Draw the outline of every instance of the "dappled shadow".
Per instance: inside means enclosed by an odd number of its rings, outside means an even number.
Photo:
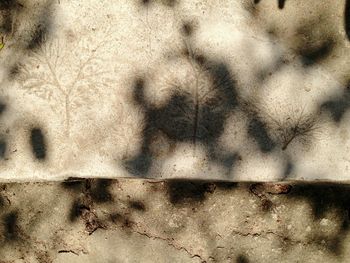
[[[230,170],[234,163],[239,157],[238,153],[222,154],[217,145],[217,141],[223,132],[225,121],[229,112],[238,107],[238,101],[235,82],[227,66],[223,63],[216,63],[200,55],[188,58],[195,62],[205,72],[210,76],[212,89],[216,95],[212,98],[203,102],[199,101],[199,97],[193,97],[186,93],[174,90],[172,96],[164,106],[158,107],[151,106],[144,97],[144,93],[145,85],[153,85],[147,83],[142,79],[137,79],[133,88],[133,95],[135,102],[143,108],[145,116],[145,126],[143,130],[143,140],[140,153],[131,159],[126,161],[125,165],[130,172],[136,175],[146,176],[152,164],[153,155],[149,147],[159,131],[166,135],[169,140],[173,142],[187,142],[195,146],[198,142],[205,146],[209,160],[220,164]]]
[[[275,148],[276,144],[271,138],[268,133],[267,130],[266,124],[257,118],[253,118],[250,122],[249,124],[248,131],[249,136],[250,136],[254,139],[255,139],[258,144],[261,151],[265,153],[270,152]]]
[[[248,121],[242,127],[253,146],[252,153],[271,155],[287,148],[296,136],[304,135],[297,126],[270,127],[268,117],[261,108],[271,106],[258,101],[265,85],[278,73],[284,74],[282,71],[289,62],[285,56],[272,51],[269,53],[277,53],[276,60],[271,58],[271,64],[257,65],[256,74],[252,73],[252,79],[257,80],[256,87],[241,85],[240,80],[245,77],[238,76],[233,61],[210,51],[196,49],[196,35],[206,31],[197,20],[188,17],[184,20],[179,19],[179,24],[175,26],[180,40],[175,42],[183,42],[180,52],[172,48],[166,51],[177,57],[186,60],[202,74],[197,76],[197,82],[208,81],[214,93],[200,101],[197,93],[186,92],[188,87],[175,87],[166,102],[160,106],[156,106],[148,101],[145,90],[156,85],[146,77],[136,76],[131,91],[135,108],[140,109],[144,118],[140,126],[142,137],[138,152],[126,153],[126,159],[118,160],[133,175],[143,177],[151,177],[152,165],[158,164],[159,158],[152,148],[160,137],[170,144],[173,150],[175,145],[184,145],[192,150],[196,154],[203,150],[203,157],[210,167],[216,167],[225,174],[226,178],[234,179],[234,169],[242,162],[247,161],[241,149],[227,150],[219,140],[225,138],[224,130],[228,123],[228,118],[238,112]],[[6,44],[8,40],[21,40],[13,47],[13,53],[20,51],[24,54],[28,54],[41,48],[53,36],[54,8],[55,1],[45,1],[41,10],[34,16],[26,31],[30,33],[28,38],[20,38],[24,34],[19,26],[22,12],[26,10],[25,2],[7,0],[0,3],[0,9],[5,18],[1,22],[1,29],[5,34],[5,50],[9,50]],[[291,42],[292,53],[298,55],[297,60],[303,64],[301,71],[308,71],[318,63],[326,61],[338,45],[336,35],[328,25],[326,20],[321,19],[327,15],[320,14],[316,19],[314,15],[294,24]],[[30,132],[29,140],[34,158],[43,162],[48,159],[51,141],[49,141],[42,127],[34,127]],[[326,101],[321,108],[330,112],[335,121],[340,121],[348,105],[345,99]],[[159,5],[174,9],[182,2],[165,0],[134,0],[141,6],[146,7]],[[6,139],[0,138],[0,157],[5,158],[8,147]],[[17,61],[8,68],[8,77],[16,75],[20,70]],[[290,175],[294,164],[290,163],[279,172],[286,178]],[[95,195],[92,188],[91,193],[92,198],[104,202],[109,200],[110,196]],[[288,0],[273,1],[282,9],[289,5]],[[251,97],[245,97],[239,92],[253,89]],[[255,64],[253,60],[246,62],[255,73]],[[347,29],[348,5],[347,1],[345,12],[345,23]],[[286,131],[287,135],[275,135],[277,129]],[[277,161],[284,163],[285,155]],[[228,140],[235,141],[237,137],[233,136]],[[252,5],[263,1],[255,0]],[[225,49],[223,55],[230,54]],[[105,187],[103,183],[95,187]],[[277,24],[270,27],[277,28]],[[277,33],[274,37],[279,38]],[[309,142],[313,139],[308,137]]]
[[[4,135],[2,135],[0,141],[0,159],[2,159],[6,160],[6,152],[8,147],[7,144],[6,136]],[[5,103],[1,102],[0,103],[0,117],[2,118],[4,117],[2,117],[5,112],[7,107]]]
[[[142,6],[147,7],[152,4],[160,4],[170,7],[174,7],[177,3],[178,5],[179,0],[137,0]]]
[[[21,19],[28,19],[20,14],[26,12],[30,14],[34,10],[28,10],[26,6],[21,1],[13,0],[3,0],[0,4],[0,11],[3,16],[0,26],[1,33],[11,40],[11,36],[12,37],[20,38],[29,33],[30,37],[28,39],[24,38],[19,40],[25,43],[19,48],[27,49],[28,51],[32,51],[36,49],[41,47],[50,36],[52,32],[53,11],[53,7],[55,3],[53,0],[47,0],[42,3],[42,6],[35,6],[31,8],[39,8],[43,12],[39,12],[32,17],[30,23],[26,22],[28,24],[26,28],[29,32],[22,32],[20,26],[24,21],[21,21]]]
[[[310,46],[301,47],[299,51],[298,51],[302,58],[302,62],[305,66],[309,66],[319,62],[328,57],[331,52],[332,51],[335,44],[333,40],[334,39],[328,38],[330,39],[326,39],[320,43],[315,46],[314,47]]]
[[[274,101],[269,105],[264,105],[265,101],[260,96],[258,90],[262,90],[280,72],[282,77],[285,70],[288,71],[295,63],[291,61],[296,57],[295,61],[301,71],[306,72],[331,59],[333,54],[339,45],[337,32],[329,26],[327,15],[322,11],[317,17],[313,16],[307,17],[293,25],[293,37],[287,45],[293,55],[292,60],[287,52],[282,54],[278,53],[275,59],[271,59],[271,63],[257,69],[252,75],[256,81],[256,91],[246,96],[244,89],[255,89],[255,87],[246,87],[239,82],[240,76],[236,76],[234,66],[222,59],[216,59],[202,51],[194,48],[196,30],[201,27],[195,22],[181,21],[180,34],[185,44],[180,52],[175,51],[171,54],[176,58],[186,59],[195,68],[199,68],[200,74],[196,75],[196,82],[204,82],[209,79],[212,93],[209,97],[202,101],[197,98],[201,86],[196,87],[196,93],[187,92],[191,87],[179,87],[174,84],[170,93],[165,102],[155,106],[149,99],[147,90],[155,90],[159,84],[151,78],[136,76],[132,88],[132,94],[134,105],[144,113],[142,124],[142,139],[137,153],[122,159],[122,165],[132,175],[140,177],[150,177],[151,171],[156,173],[161,172],[156,168],[152,171],[153,165],[173,154],[176,146],[185,143],[188,150],[192,149],[195,157],[197,144],[204,148],[205,160],[209,162],[209,167],[220,167],[227,178],[234,179],[234,168],[247,160],[238,147],[233,151],[227,150],[219,141],[224,136],[224,129],[228,123],[228,115],[238,113],[242,115],[245,123],[241,126],[248,138],[248,143],[252,142],[258,148],[251,151],[257,154],[279,155],[278,160],[283,166],[279,174],[281,179],[286,179],[291,175],[295,165],[290,157],[279,152],[289,149],[290,145],[297,143],[305,149],[313,143],[318,125],[321,124],[320,112],[305,113],[301,112],[300,116],[296,116],[292,109],[288,116],[283,116],[280,120],[264,108],[274,108]],[[321,110],[331,111],[332,117],[338,122],[348,107],[347,95],[337,100],[330,100],[322,103]],[[171,149],[160,157],[154,153],[152,146],[157,144],[164,136]],[[283,9],[286,5],[287,1],[278,1],[278,8]],[[289,101],[286,101],[276,107],[287,107]],[[279,36],[276,32],[273,38],[278,40]],[[168,87],[158,87],[162,90]],[[238,139],[232,135],[232,140]],[[258,0],[254,4],[260,4]]]
[[[278,8],[281,9],[283,9],[285,6],[286,0],[277,0],[278,4]],[[261,1],[262,0],[254,0],[254,4],[259,4]]]
[[[3,50],[6,50],[6,55],[9,59],[7,64],[2,66],[7,68],[7,78],[12,80],[15,75],[18,74],[18,63],[22,62],[19,57],[14,55],[20,54],[26,57],[29,53],[39,49],[49,40],[53,32],[52,24],[54,19],[55,11],[54,7],[57,2],[53,0],[46,0],[36,5],[32,5],[23,1],[11,0],[3,0],[0,4],[0,16],[3,16],[0,20],[0,33],[2,37],[2,41],[4,45]]]
[[[221,182],[187,181],[189,180],[139,183],[134,191],[124,191],[132,181],[124,180],[119,181],[109,180],[104,182],[76,180],[57,184],[61,195],[67,197],[61,200],[64,204],[73,201],[69,210],[53,211],[49,201],[44,207],[41,202],[37,202],[37,196],[31,196],[32,200],[30,211],[38,217],[29,225],[22,222],[28,216],[22,212],[27,208],[21,206],[21,200],[16,200],[14,196],[27,187],[20,184],[12,190],[2,190],[3,202],[1,216],[2,245],[6,244],[8,249],[20,246],[30,246],[31,232],[44,225],[60,228],[59,238],[63,238],[62,229],[67,229],[69,234],[76,228],[80,231],[79,224],[85,225],[86,235],[92,235],[97,231],[116,231],[115,227],[129,235],[137,233],[151,237],[157,236],[173,244],[180,242],[182,234],[195,230],[194,237],[205,243],[207,257],[220,261],[229,259],[233,262],[254,262],[255,257],[247,256],[241,248],[257,250],[246,243],[240,244],[240,240],[248,238],[254,247],[259,238],[265,239],[264,233],[274,231],[270,238],[275,238],[278,244],[267,243],[267,249],[277,246],[286,252],[293,251],[302,243],[308,253],[314,247],[325,249],[323,253],[343,259],[345,242],[349,232],[350,187],[346,185],[328,184],[295,184],[291,186],[286,184],[237,184]],[[98,198],[94,200],[89,189],[98,188],[101,183],[108,186],[111,202],[101,202]],[[311,226],[310,235],[298,237],[297,231],[278,231],[289,225],[298,228],[306,224]],[[282,216],[290,208],[308,205],[312,208],[311,219],[309,215],[302,216],[298,214],[307,211],[305,207],[295,211],[295,218]],[[270,209],[259,210],[254,204],[249,189],[260,198],[263,206],[264,197],[270,201]],[[326,217],[335,225],[340,225],[331,231],[322,231],[317,227]],[[219,231],[221,225],[228,229],[234,228],[238,235],[224,235]],[[269,225],[250,230],[249,225],[262,220]],[[275,222],[272,215],[278,213],[279,227],[274,230],[269,229]],[[46,216],[48,212],[55,215],[54,219],[59,225],[50,224]],[[190,252],[196,253],[198,244],[194,242]],[[66,221],[58,219],[67,214],[70,218]],[[59,245],[60,249],[69,251],[69,247]],[[53,185],[41,185],[51,190]],[[153,229],[156,223],[155,233],[146,229]],[[6,200],[5,194],[10,195],[10,200]],[[69,235],[69,239],[76,238],[76,235]],[[234,248],[229,246],[232,242],[236,243]],[[245,223],[239,228],[241,220]],[[169,225],[170,217],[174,221]],[[241,209],[231,210],[232,207]],[[179,227],[172,226],[176,223]]]
[[[172,143],[186,143],[194,147],[199,144],[204,146],[209,161],[219,165],[229,171],[241,157],[239,152],[224,152],[218,145],[218,139],[222,136],[228,115],[234,111],[241,111],[248,117],[247,136],[255,142],[260,153],[269,154],[279,147],[284,151],[294,137],[289,136],[284,143],[277,142],[271,137],[268,125],[256,112],[249,112],[249,102],[242,103],[243,99],[239,96],[237,80],[229,64],[202,54],[191,54],[187,52],[186,57],[209,77],[215,96],[200,103],[197,97],[180,90],[174,91],[164,105],[155,106],[148,102],[144,93],[147,86],[152,84],[141,78],[136,79],[132,88],[134,103],[143,110],[145,127],[143,128],[140,152],[125,162],[125,166],[133,174],[139,176],[147,176],[156,157],[152,152],[151,146],[159,131]],[[118,181],[105,180],[73,179],[61,184],[61,188],[71,196],[68,217],[69,224],[84,223],[88,234],[92,234],[98,229],[105,229],[109,223],[120,224],[125,228],[133,228],[135,224],[133,214],[141,214],[146,217],[149,210],[154,205],[148,195],[152,196],[150,192],[130,197],[120,201],[113,190]],[[320,220],[330,211],[335,211],[342,222],[338,232],[329,236],[320,233],[308,241],[327,248],[332,254],[342,255],[342,246],[349,229],[350,199],[349,187],[342,185],[294,185],[293,190],[283,193],[287,200],[305,201],[311,206],[315,220]],[[175,212],[185,208],[194,209],[204,206],[206,201],[217,192],[226,191],[232,193],[241,186],[235,183],[191,181],[164,181],[164,198]],[[300,44],[296,49],[296,54],[300,55],[302,64],[309,68],[329,57],[336,45],[332,36],[324,35],[319,40],[317,35]],[[0,201],[2,220],[2,232],[5,242],[19,240],[21,229],[19,225],[20,217],[26,216],[15,210],[21,208],[19,202],[9,209],[5,196],[0,196]],[[49,12],[40,15],[32,30],[33,34],[20,48],[25,52],[31,52],[41,47],[50,35],[52,19]],[[349,88],[339,97],[331,98],[322,103],[320,109],[330,113],[332,118],[337,124],[342,120],[349,107],[350,95]],[[8,34],[16,31],[13,12],[21,12],[23,6],[15,1],[5,0],[0,3],[0,12],[5,16],[0,27],[1,32]],[[41,128],[35,128],[30,131],[29,141],[32,147],[33,155],[40,160],[45,160],[47,153],[47,142]],[[193,220],[208,239],[208,244],[216,243],[210,239],[214,234],[210,228],[214,224],[210,219],[193,216]],[[283,60],[279,60],[272,68],[260,72],[258,78],[261,82],[282,68]],[[314,28],[310,25],[299,30],[300,38],[308,38]],[[291,174],[295,165],[289,159],[283,170],[285,179]],[[193,34],[194,28],[186,22],[181,29],[184,36],[189,37]],[[345,16],[345,29],[349,38],[349,1],[346,1]],[[272,214],[272,201],[267,197],[262,204],[264,212]],[[0,143],[0,157],[6,159],[7,141],[1,138]],[[140,1],[145,6],[154,2],[172,7],[177,1],[150,1]],[[236,262],[249,262],[249,258],[242,254],[235,258]],[[278,8],[283,9],[286,4],[286,0],[278,0]],[[300,134],[300,130],[293,126],[284,128]],[[0,114],[6,111],[6,104],[0,103]],[[181,232],[188,227],[185,221],[180,229],[171,230]],[[106,205],[113,206],[110,210],[97,211]],[[9,75],[16,74],[15,66],[9,70]],[[123,208],[113,207],[122,202],[126,203]],[[38,210],[37,204],[33,201],[33,209]],[[265,196],[276,194],[268,191]],[[213,215],[215,219],[220,220],[219,215]],[[246,207],[252,206],[247,200]],[[247,199],[241,199],[243,204]],[[256,5],[261,1],[255,0]],[[325,239],[327,244],[322,244]]]
[[[217,143],[224,132],[224,127],[228,117],[233,111],[240,111],[249,118],[248,136],[258,145],[261,152],[266,154],[272,152],[276,145],[269,133],[268,128],[263,119],[258,116],[252,109],[250,102],[241,99],[238,92],[239,88],[229,65],[222,61],[218,61],[198,52],[195,52],[187,46],[181,54],[191,65],[199,71],[194,94],[188,93],[189,87],[174,87],[167,102],[159,106],[152,105],[147,99],[145,91],[148,87],[156,84],[147,82],[144,78],[136,78],[132,91],[135,104],[141,107],[144,114],[144,121],[141,146],[138,154],[124,161],[123,165],[132,174],[138,176],[147,176],[156,157],[151,150],[151,145],[161,133],[172,143],[187,142],[195,151],[197,144],[204,146],[208,160],[214,164],[218,164],[226,170],[227,174],[231,176],[231,172],[237,161],[243,161],[238,151],[227,152]],[[194,29],[192,23],[184,23],[180,32],[187,40],[193,33]],[[207,76],[209,80],[209,90],[203,95],[199,84]]]
[[[94,183],[90,183],[89,189],[87,189],[91,192],[91,196],[94,201],[98,203],[105,202],[109,202],[113,201],[113,198],[110,192],[109,187],[110,187],[112,182],[111,180],[103,179],[98,179],[91,182],[96,182]]]
[[[336,47],[337,43],[336,32],[330,29],[330,27],[326,19],[321,20],[323,15],[321,13],[317,19],[313,18],[305,18],[304,22],[299,25],[296,29],[295,46],[296,53],[300,56],[302,63],[304,67],[308,67],[313,66],[328,59]]]
[[[91,233],[95,231],[98,228],[102,226],[95,218],[96,216],[93,211],[94,204],[110,202],[113,202],[113,197],[109,189],[112,183],[112,180],[100,179],[85,179],[71,178],[62,183],[62,187],[70,191],[74,196],[69,215],[69,220],[72,222],[76,221],[79,217],[83,216],[85,218],[87,223],[87,227]],[[89,221],[93,220],[93,222]]]
[[[0,14],[1,18],[0,29],[0,34],[8,34],[12,32],[13,20],[14,12],[16,12],[20,9],[23,8],[23,5],[17,2],[19,1],[16,0],[2,0],[0,3]]]
[[[325,111],[329,111],[334,122],[339,123],[342,119],[344,115],[348,110],[350,107],[350,83],[348,83],[348,86],[344,90],[343,94],[337,97],[329,99],[321,104],[320,108]]]
[[[170,202],[174,205],[188,205],[192,203],[199,203],[205,199],[207,194],[213,193],[215,189],[215,185],[213,183],[197,182],[191,182],[180,180],[176,180],[174,181],[170,181],[166,183],[168,196]]]
[[[84,192],[90,195],[91,198],[94,202],[101,203],[114,201],[111,193],[109,189],[112,183],[112,180],[102,179],[87,179],[73,178],[69,178],[64,182],[62,183],[62,187],[69,190],[77,193],[82,192]]]
[[[2,62],[0,84],[6,83],[1,86],[3,92],[8,90],[8,82],[14,81],[14,77],[19,73],[18,66],[30,53],[43,47],[47,40],[51,38],[53,29],[52,26],[55,14],[55,5],[57,2],[53,0],[46,0],[36,4],[31,3],[31,1],[9,0],[0,1],[0,39],[1,49],[0,58]],[[47,146],[52,141],[48,141],[43,128],[38,126],[34,127],[29,125],[26,129],[27,135],[26,140],[32,151],[34,161],[39,161],[43,163],[47,161],[49,154],[47,150],[51,148]],[[18,150],[9,151],[13,145],[8,139],[17,136],[13,134],[17,129],[2,124],[2,129],[0,137],[0,158],[6,161],[10,160],[10,154]],[[7,114],[7,109],[11,109],[7,116],[2,117],[2,123],[6,123],[5,117],[11,118],[13,111],[13,105],[9,105],[9,97],[5,96],[6,99],[1,98],[0,109],[0,115]],[[37,123],[35,116],[32,120],[27,119],[28,122]]]
[[[350,186],[346,185],[334,184],[299,184],[294,186],[288,197],[295,199],[304,199],[308,200],[312,208],[313,214],[317,220],[324,217],[326,212],[335,209],[341,213],[345,212],[349,217],[350,207]]]
[[[350,0],[346,0],[344,15],[344,22],[345,28],[345,32],[348,38],[349,41],[350,39]]]
[[[337,232],[330,235],[329,234],[320,232],[316,235],[315,242],[320,244],[326,240],[327,240],[326,246],[330,252],[340,256],[343,252],[343,243],[349,230],[350,216],[350,186],[346,185],[332,184],[307,184],[303,185],[298,185],[294,186],[288,197],[292,199],[301,200],[307,200],[312,209],[315,220],[323,219],[328,212],[337,213],[337,222],[340,226]]]
[[[19,236],[18,229],[18,213],[16,212],[11,212],[9,213],[4,215],[3,217],[4,233],[4,234],[6,241],[12,241],[17,240]]]
[[[222,191],[232,191],[240,185],[238,183],[226,182],[217,182],[194,180],[196,181],[186,180],[170,180],[165,182],[165,190],[169,201],[172,205],[177,206],[186,206],[199,205],[205,201],[208,196],[212,194],[217,190]]]
[[[288,207],[294,204],[305,203],[309,204],[312,209],[312,215],[311,222],[317,225],[319,221],[325,218],[329,218],[330,212],[333,224],[339,224],[339,227],[330,232],[319,231],[316,229],[314,233],[304,239],[306,245],[326,248],[329,254],[342,258],[344,251],[343,252],[344,243],[349,232],[350,212],[350,186],[346,185],[332,184],[295,184],[291,185],[285,184],[271,183],[269,184],[259,184],[251,185],[250,189],[254,186],[254,194],[260,196],[263,207],[268,200],[271,209],[263,209],[264,213],[274,213],[276,206],[275,202]],[[238,184],[193,181],[167,181],[165,189],[169,200],[174,207],[187,208],[191,211],[200,207],[206,208],[206,201],[210,195],[210,200],[215,200],[215,195],[222,195],[222,192],[216,190],[228,189],[228,194],[234,196],[236,190],[239,191],[250,186],[247,184]],[[210,225],[211,220],[215,220],[215,214],[204,220],[200,218],[194,218],[198,223],[201,230],[208,239],[209,244],[213,245],[213,238],[216,233],[212,233],[206,225]],[[294,248],[298,244],[295,240],[299,237],[292,237],[285,233],[280,236],[282,246],[284,250],[289,250]],[[249,262],[248,258],[243,255],[239,255],[236,260],[239,262]],[[213,256],[220,258],[224,256],[217,253],[213,246],[208,246],[213,248]],[[288,222],[297,225],[307,223],[293,221],[290,217]],[[235,214],[237,217],[240,213]],[[260,191],[257,187],[261,187]]]
[[[308,244],[320,247],[324,247],[332,254],[339,256],[343,256],[343,252],[344,243],[349,231],[350,215],[350,186],[346,185],[326,183],[306,184],[301,183],[292,185],[285,184],[263,183],[261,184],[255,184],[251,185],[250,189],[261,201],[261,208],[264,213],[272,213],[275,206],[276,198],[272,198],[273,195],[281,195],[281,200],[278,202],[287,203],[305,203],[309,204],[312,210],[313,221],[317,222],[329,218],[330,212],[333,223],[340,226],[332,232],[318,231],[318,230],[305,240]],[[286,235],[283,244],[286,249],[291,249],[293,246],[292,238]]]
[[[236,263],[249,263],[248,257],[244,255],[239,255],[236,259]]]

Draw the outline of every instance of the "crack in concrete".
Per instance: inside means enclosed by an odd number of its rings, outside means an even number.
[[[294,244],[300,244],[305,246],[314,243],[312,240],[305,242],[301,240],[298,240],[292,239],[281,234],[275,232],[271,230],[259,232],[248,232],[244,233],[237,230],[232,230],[232,232],[233,234],[245,237],[251,236],[252,237],[257,237],[268,238],[265,236],[269,235],[273,235],[281,239],[285,242],[288,242]]]
[[[175,243],[173,238],[168,238],[159,236],[145,231],[146,230],[141,231],[132,226],[138,224],[134,222],[133,221],[131,225],[127,227],[131,232],[140,235],[145,236],[150,239],[157,240],[165,241],[168,245],[180,251],[185,251],[187,255],[188,254],[190,258],[198,258],[200,259],[202,263],[206,263],[207,262],[201,255],[197,254],[191,253],[189,249],[183,246],[179,245]],[[124,229],[126,226],[115,225],[116,227],[120,229]]]
[[[145,236],[151,239],[158,240],[166,241],[168,245],[180,251],[182,250],[186,252],[190,257],[191,258],[198,258],[204,263],[207,261],[203,259],[203,257],[198,254],[194,254],[189,251],[186,247],[175,244],[177,243],[172,242],[172,239],[158,236],[145,232],[141,232],[137,230],[133,229],[131,229],[132,231],[133,232],[143,236]]]
[[[190,258],[199,258],[202,263],[206,263],[207,261],[204,257],[198,254],[190,252],[190,249],[176,243],[173,238],[164,237],[153,234],[145,231],[145,230],[141,231],[134,227],[138,225],[138,223],[133,222],[128,228],[131,232],[140,235],[145,236],[151,239],[164,241],[170,246],[180,251],[182,250],[188,254]],[[284,242],[287,242],[295,245],[298,244],[305,246],[314,243],[312,240],[305,242],[306,241],[292,239],[274,231],[270,230],[259,232],[242,232],[238,230],[232,230],[231,233],[237,235],[244,237],[256,237],[267,238],[268,235],[273,235],[280,239]],[[208,256],[208,260],[211,259],[215,260],[214,256]],[[124,229],[126,227],[117,225],[118,228]],[[218,246],[217,249],[226,249],[222,246]],[[221,235],[217,234],[217,236],[223,238]]]
[[[79,255],[76,251],[72,250],[59,250],[58,253],[71,253],[76,255],[79,256]]]

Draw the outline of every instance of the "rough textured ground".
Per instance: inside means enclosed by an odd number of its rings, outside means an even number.
[[[1,263],[20,262],[38,262],[42,263],[61,262],[244,262],[348,262],[350,244],[349,235],[349,219],[350,187],[339,185],[291,185],[212,183],[175,181],[165,182],[150,182],[139,180],[85,180],[76,182],[54,183],[1,184],[0,241]]]

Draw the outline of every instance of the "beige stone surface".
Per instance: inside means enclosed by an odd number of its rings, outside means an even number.
[[[323,262],[327,263],[348,262],[350,248],[349,223],[349,187],[335,184],[297,185],[263,184],[207,183],[195,181],[184,181],[150,182],[142,180],[121,179],[117,181],[97,180],[84,180],[75,182],[53,183],[2,184],[0,194],[1,199],[0,222],[0,261],[4,263],[46,263],[155,262],[232,262],[236,263]]]
[[[349,39],[347,29],[346,1],[301,1],[253,1],[247,0],[233,1],[107,0],[40,0],[4,0],[0,5],[2,47],[0,51],[1,118],[0,141],[0,180],[5,181],[42,180],[61,180],[71,177],[116,178],[121,177],[170,178],[190,178],[238,181],[307,180],[349,180],[349,112]]]

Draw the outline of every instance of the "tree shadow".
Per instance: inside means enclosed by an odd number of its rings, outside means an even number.
[[[232,75],[229,70],[227,64],[211,61],[203,56],[195,56],[190,58],[205,72],[209,75],[213,89],[216,94],[212,99],[201,102],[196,98],[187,93],[178,90],[174,90],[170,98],[164,106],[157,107],[150,105],[145,98],[144,91],[147,84],[143,79],[136,79],[133,89],[133,96],[135,103],[142,107],[145,116],[144,120],[145,124],[143,131],[143,139],[140,153],[125,162],[124,165],[132,174],[144,176],[148,173],[153,161],[154,157],[150,149],[152,142],[160,130],[167,138],[170,142],[186,142],[195,146],[198,142],[205,146],[209,160],[230,169],[235,161],[239,159],[238,153],[223,154],[218,148],[217,143],[218,139],[224,131],[224,125],[229,112],[235,109],[238,105],[238,101],[235,82]]]
[[[237,255],[236,262],[237,263],[249,263],[249,261],[247,257],[248,256],[243,255],[239,255],[238,257]]]
[[[96,216],[93,211],[95,204],[110,203],[114,201],[112,193],[110,191],[111,184],[116,181],[105,179],[86,179],[70,178],[61,184],[62,188],[69,190],[74,196],[69,215],[69,220],[72,222],[76,221],[81,216],[85,218],[89,227],[93,224],[92,228],[91,233],[101,226],[98,221],[93,217],[97,217]],[[90,221],[92,217],[93,222]],[[91,216],[87,215],[90,214]]]
[[[228,182],[202,181],[198,180],[169,180],[165,182],[165,190],[169,201],[172,205],[177,206],[188,206],[198,204],[203,202],[209,196],[207,195],[213,194],[216,190],[227,191],[231,191],[235,189],[239,186],[238,183]]]
[[[344,115],[348,110],[350,107],[350,82],[349,82],[347,87],[346,88],[343,92],[343,94],[337,97],[328,100],[322,103],[320,107],[321,110],[330,112],[332,118],[334,122],[338,123],[343,119]]]
[[[2,159],[6,160],[6,155],[7,145],[6,136],[4,135],[2,135],[0,139],[0,159]],[[0,116],[2,116],[6,110],[6,104],[2,102],[0,102]]]
[[[6,241],[14,241],[18,239],[19,238],[18,225],[18,213],[16,212],[11,212],[9,213],[4,215],[3,218],[2,222],[4,226],[4,234]]]
[[[328,211],[335,211],[340,219],[340,226],[337,232],[331,235],[325,233],[319,232],[314,240],[316,244],[322,244],[326,239],[327,241],[326,246],[330,252],[336,255],[341,255],[343,251],[343,243],[349,230],[350,214],[350,186],[348,185],[332,184],[296,184],[288,195],[288,198],[299,200],[308,200],[308,202],[311,206],[315,220],[323,219]]]
[[[253,117],[249,123],[248,130],[248,135],[254,139],[257,143],[260,149],[263,153],[267,153],[270,152],[275,148],[276,144],[271,138],[268,133],[268,130],[266,124],[256,117]]]
[[[348,40],[350,40],[350,0],[346,0],[345,6],[344,17],[345,32],[347,36]]]
[[[301,203],[305,201],[311,206],[313,221],[316,222],[321,220],[328,216],[330,211],[332,214],[332,222],[339,225],[339,227],[329,234],[329,232],[317,231],[308,237],[306,237],[306,242],[312,245],[326,248],[331,254],[338,256],[343,256],[343,245],[349,231],[350,213],[350,185],[333,184],[331,183],[316,184],[296,183],[297,184],[287,185],[283,184],[282,187],[291,187],[286,191],[280,192],[279,189],[278,184],[268,184],[267,188],[264,184],[254,184],[250,186],[253,193],[261,199],[263,211],[266,213],[272,213],[271,209],[274,205],[274,199],[270,199],[271,195],[283,194],[283,198],[278,202],[285,203]],[[287,249],[293,246],[291,239],[287,234],[284,238],[283,246]],[[268,209],[264,209],[266,205],[268,205]],[[274,192],[276,188],[279,192]]]
[[[178,1],[180,0],[140,0],[140,4],[144,7],[148,7],[150,5],[154,3],[160,4],[168,7],[173,7],[180,2]]]
[[[286,0],[278,0],[278,7],[279,9],[283,9],[285,6]],[[254,4],[259,4],[261,1],[262,0],[254,0]]]
[[[0,13],[3,17],[0,23],[0,33],[3,35],[4,49],[9,49],[9,57],[12,54],[21,53],[25,55],[40,48],[41,46],[45,44],[52,34],[52,27],[54,16],[54,7],[57,1],[51,0],[47,0],[43,1],[39,4],[28,7],[25,2],[14,0],[3,0],[0,4]],[[7,71],[10,80],[18,73],[17,64],[21,62],[19,57],[16,61],[12,61],[5,67],[9,67]],[[8,47],[7,42],[12,43]]]
[[[215,185],[211,183],[191,181],[177,180],[173,180],[166,183],[166,187],[168,196],[170,203],[176,206],[179,205],[184,205],[188,204],[201,202],[205,200],[207,193],[213,193],[215,189]]]
[[[334,40],[330,38],[328,39],[323,39],[321,43],[314,47],[310,46],[301,47],[299,51],[298,51],[300,56],[302,57],[302,62],[305,67],[316,64],[317,63],[328,57],[332,51],[335,45]]]

